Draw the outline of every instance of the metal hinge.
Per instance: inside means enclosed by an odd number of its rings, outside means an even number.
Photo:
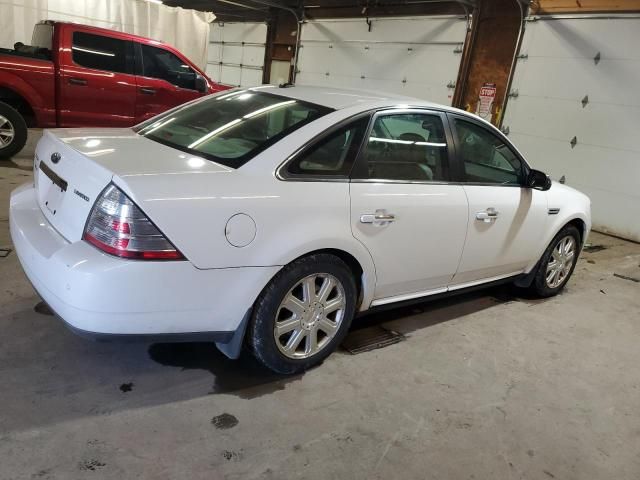
[[[508,97],[513,98],[517,98],[519,95],[519,91],[516,89],[509,92]]]
[[[589,101],[588,95],[585,95],[581,102],[583,108],[585,108]]]

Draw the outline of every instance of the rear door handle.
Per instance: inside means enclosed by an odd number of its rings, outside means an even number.
[[[365,214],[361,215],[360,220],[361,223],[369,224],[373,224],[375,226],[383,226],[395,221],[395,215],[386,212],[386,210],[376,210],[375,214]]]
[[[486,223],[489,223],[497,219],[499,215],[499,212],[494,208],[488,208],[484,211],[478,212],[476,214],[476,219],[480,221],[482,221]]]
[[[156,89],[148,87],[141,87],[140,89],[140,93],[150,95],[155,95],[156,91]]]
[[[72,77],[68,78],[68,83],[72,85],[75,85],[84,86],[88,84],[88,81],[85,79],[75,77]]]

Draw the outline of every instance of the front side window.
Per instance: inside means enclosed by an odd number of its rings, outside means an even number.
[[[348,125],[335,131],[319,141],[307,150],[303,151],[288,165],[287,172],[294,175],[299,175],[343,177],[348,177],[363,136],[368,124],[369,115],[354,121]]]
[[[73,32],[72,55],[75,64],[88,68],[112,72],[126,73],[130,73],[131,69],[127,57],[128,42],[123,40],[99,35],[90,34],[82,32]]]
[[[442,120],[439,115],[418,113],[380,115],[375,120],[363,154],[367,169],[367,178],[374,179],[406,181],[445,181],[449,179],[449,170],[446,138]]]
[[[229,93],[208,97],[201,101],[176,109],[142,124],[136,128],[137,133],[157,142],[203,157],[233,168],[238,168],[259,153],[293,131],[331,111],[329,108],[265,92],[251,91],[236,91]]]
[[[506,144],[495,135],[478,125],[459,119],[455,119],[455,124],[458,141],[458,155],[464,166],[465,181],[472,183],[484,183],[510,185],[521,185],[524,173],[524,169],[521,161]]]
[[[147,77],[162,79],[181,88],[192,89],[196,88],[195,82],[196,72],[178,57],[172,53],[164,49],[141,44],[142,53],[143,75]]]

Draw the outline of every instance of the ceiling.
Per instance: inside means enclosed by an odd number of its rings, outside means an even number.
[[[304,10],[305,14],[313,16],[313,13],[322,11],[331,14],[338,15],[342,11],[351,15],[355,12],[362,15],[386,12],[401,8],[415,9],[434,8],[445,10],[452,10],[458,13],[464,12],[462,4],[470,7],[475,0],[164,0],[165,5],[215,12],[218,21],[264,21],[268,20],[278,13],[283,11],[281,7],[290,8],[300,13]]]

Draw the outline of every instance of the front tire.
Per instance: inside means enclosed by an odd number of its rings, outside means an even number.
[[[268,368],[278,373],[289,374],[301,372],[320,363],[333,352],[342,341],[347,333],[355,312],[357,290],[351,269],[340,259],[330,254],[315,254],[297,260],[283,268],[265,288],[256,302],[248,331],[247,342],[255,357]]]
[[[20,113],[6,103],[0,102],[0,159],[7,159],[20,151],[26,143],[28,132],[26,122]]]
[[[559,293],[564,287],[573,273],[580,251],[580,234],[577,228],[572,225],[567,225],[556,235],[545,251],[538,266],[538,270],[529,289],[533,293],[538,296],[544,298],[553,296]]]

